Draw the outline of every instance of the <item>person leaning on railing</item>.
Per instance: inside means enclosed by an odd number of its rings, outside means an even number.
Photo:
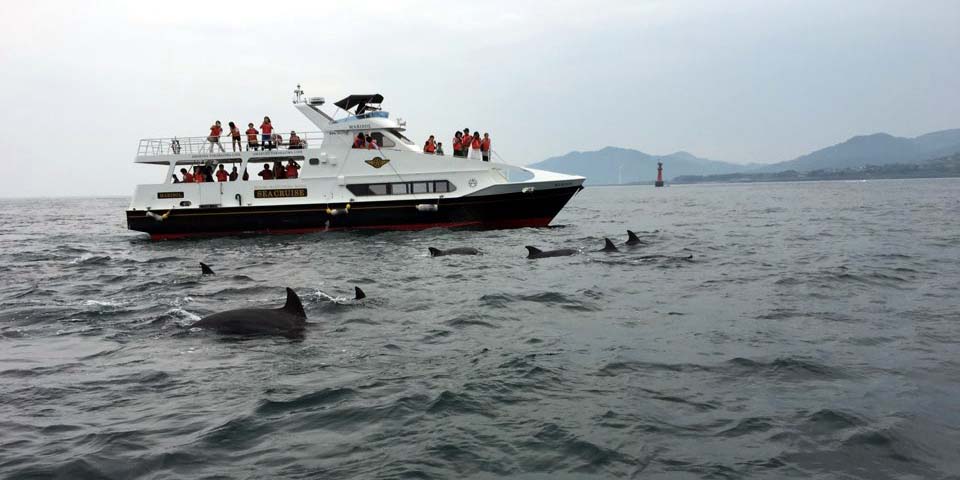
[[[290,135],[288,142],[288,149],[302,149],[303,147],[302,141],[295,131],[291,130]]]
[[[425,144],[423,148],[424,153],[431,154],[435,154],[437,148],[435,139],[434,135],[430,135]]]

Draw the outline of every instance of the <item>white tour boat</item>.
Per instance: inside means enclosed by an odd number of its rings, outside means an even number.
[[[334,104],[349,114],[337,120],[323,111],[324,98],[306,98],[298,86],[294,106],[321,131],[299,133],[302,149],[281,145],[274,149],[212,152],[207,137],[141,139],[135,162],[168,166],[162,183],[138,185],[126,215],[129,229],[148,233],[153,240],[252,233],[298,233],[345,229],[417,230],[435,227],[506,228],[546,226],[581,188],[585,178],[504,164],[499,162],[424,153],[420,145],[404,137],[405,123],[380,110],[382,95],[351,95]],[[240,174],[249,170],[250,180],[196,183],[175,183],[174,176],[183,168],[189,170],[198,165],[215,168],[222,163],[228,172],[235,166]],[[281,161],[285,167],[291,160],[300,166],[298,179],[262,180],[256,175],[263,165]],[[377,139],[378,149],[351,148],[359,132]],[[220,139],[227,148],[230,136]],[[248,143],[241,127],[244,147]]]

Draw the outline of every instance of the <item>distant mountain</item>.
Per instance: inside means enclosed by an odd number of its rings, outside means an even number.
[[[885,133],[853,137],[842,143],[813,152],[795,159],[746,170],[752,172],[775,172],[793,170],[800,172],[825,169],[841,169],[862,167],[866,165],[907,164],[914,164],[960,152],[960,128],[931,133],[913,138],[895,137]]]
[[[661,156],[655,156],[636,150],[613,147],[607,147],[597,151],[583,152],[575,151],[559,157],[553,157],[528,166],[535,168],[587,177],[586,183],[595,185],[627,183],[652,183],[656,178],[658,161],[664,162],[664,178],[670,178],[680,175],[703,175],[742,172],[747,166],[700,158],[683,151]]]

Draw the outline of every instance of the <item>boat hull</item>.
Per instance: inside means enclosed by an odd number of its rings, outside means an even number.
[[[149,215],[144,210],[127,210],[126,215],[129,229],[148,233],[152,239],[158,240],[235,235],[252,233],[297,234],[323,231],[361,229],[376,230],[421,230],[431,228],[470,228],[491,229],[547,226],[572,197],[583,187],[574,187],[494,195],[468,196],[441,200],[436,209],[424,209],[425,200],[393,200],[358,202],[348,208],[346,204],[314,204],[178,209],[171,210],[162,220],[156,212]]]

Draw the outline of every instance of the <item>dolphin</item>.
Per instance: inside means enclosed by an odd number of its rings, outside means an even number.
[[[529,259],[535,259],[553,257],[575,255],[579,250],[571,249],[563,249],[544,251],[532,246],[525,246],[529,253],[527,257]]]
[[[619,251],[618,249],[609,238],[604,238],[605,242],[605,246],[599,251],[603,252],[615,252]]]
[[[624,243],[627,245],[642,245],[647,243],[640,239],[639,239],[635,233],[631,230],[627,230],[628,240]]]
[[[202,275],[214,275],[215,273],[209,266],[202,262],[200,262],[200,264]]]
[[[246,336],[277,335],[293,338],[301,337],[306,324],[306,315],[299,297],[292,289],[286,287],[287,297],[285,305],[280,309],[246,308],[226,311],[213,314],[205,317],[191,325],[190,328],[201,328],[207,330],[212,330],[222,334]]]
[[[355,286],[355,300],[358,300],[366,298],[366,296],[364,292],[357,286]]]
[[[438,249],[433,247],[429,247],[428,250],[433,258],[434,257],[452,255],[479,255],[480,253],[478,249],[470,247],[461,247],[444,250]]]

